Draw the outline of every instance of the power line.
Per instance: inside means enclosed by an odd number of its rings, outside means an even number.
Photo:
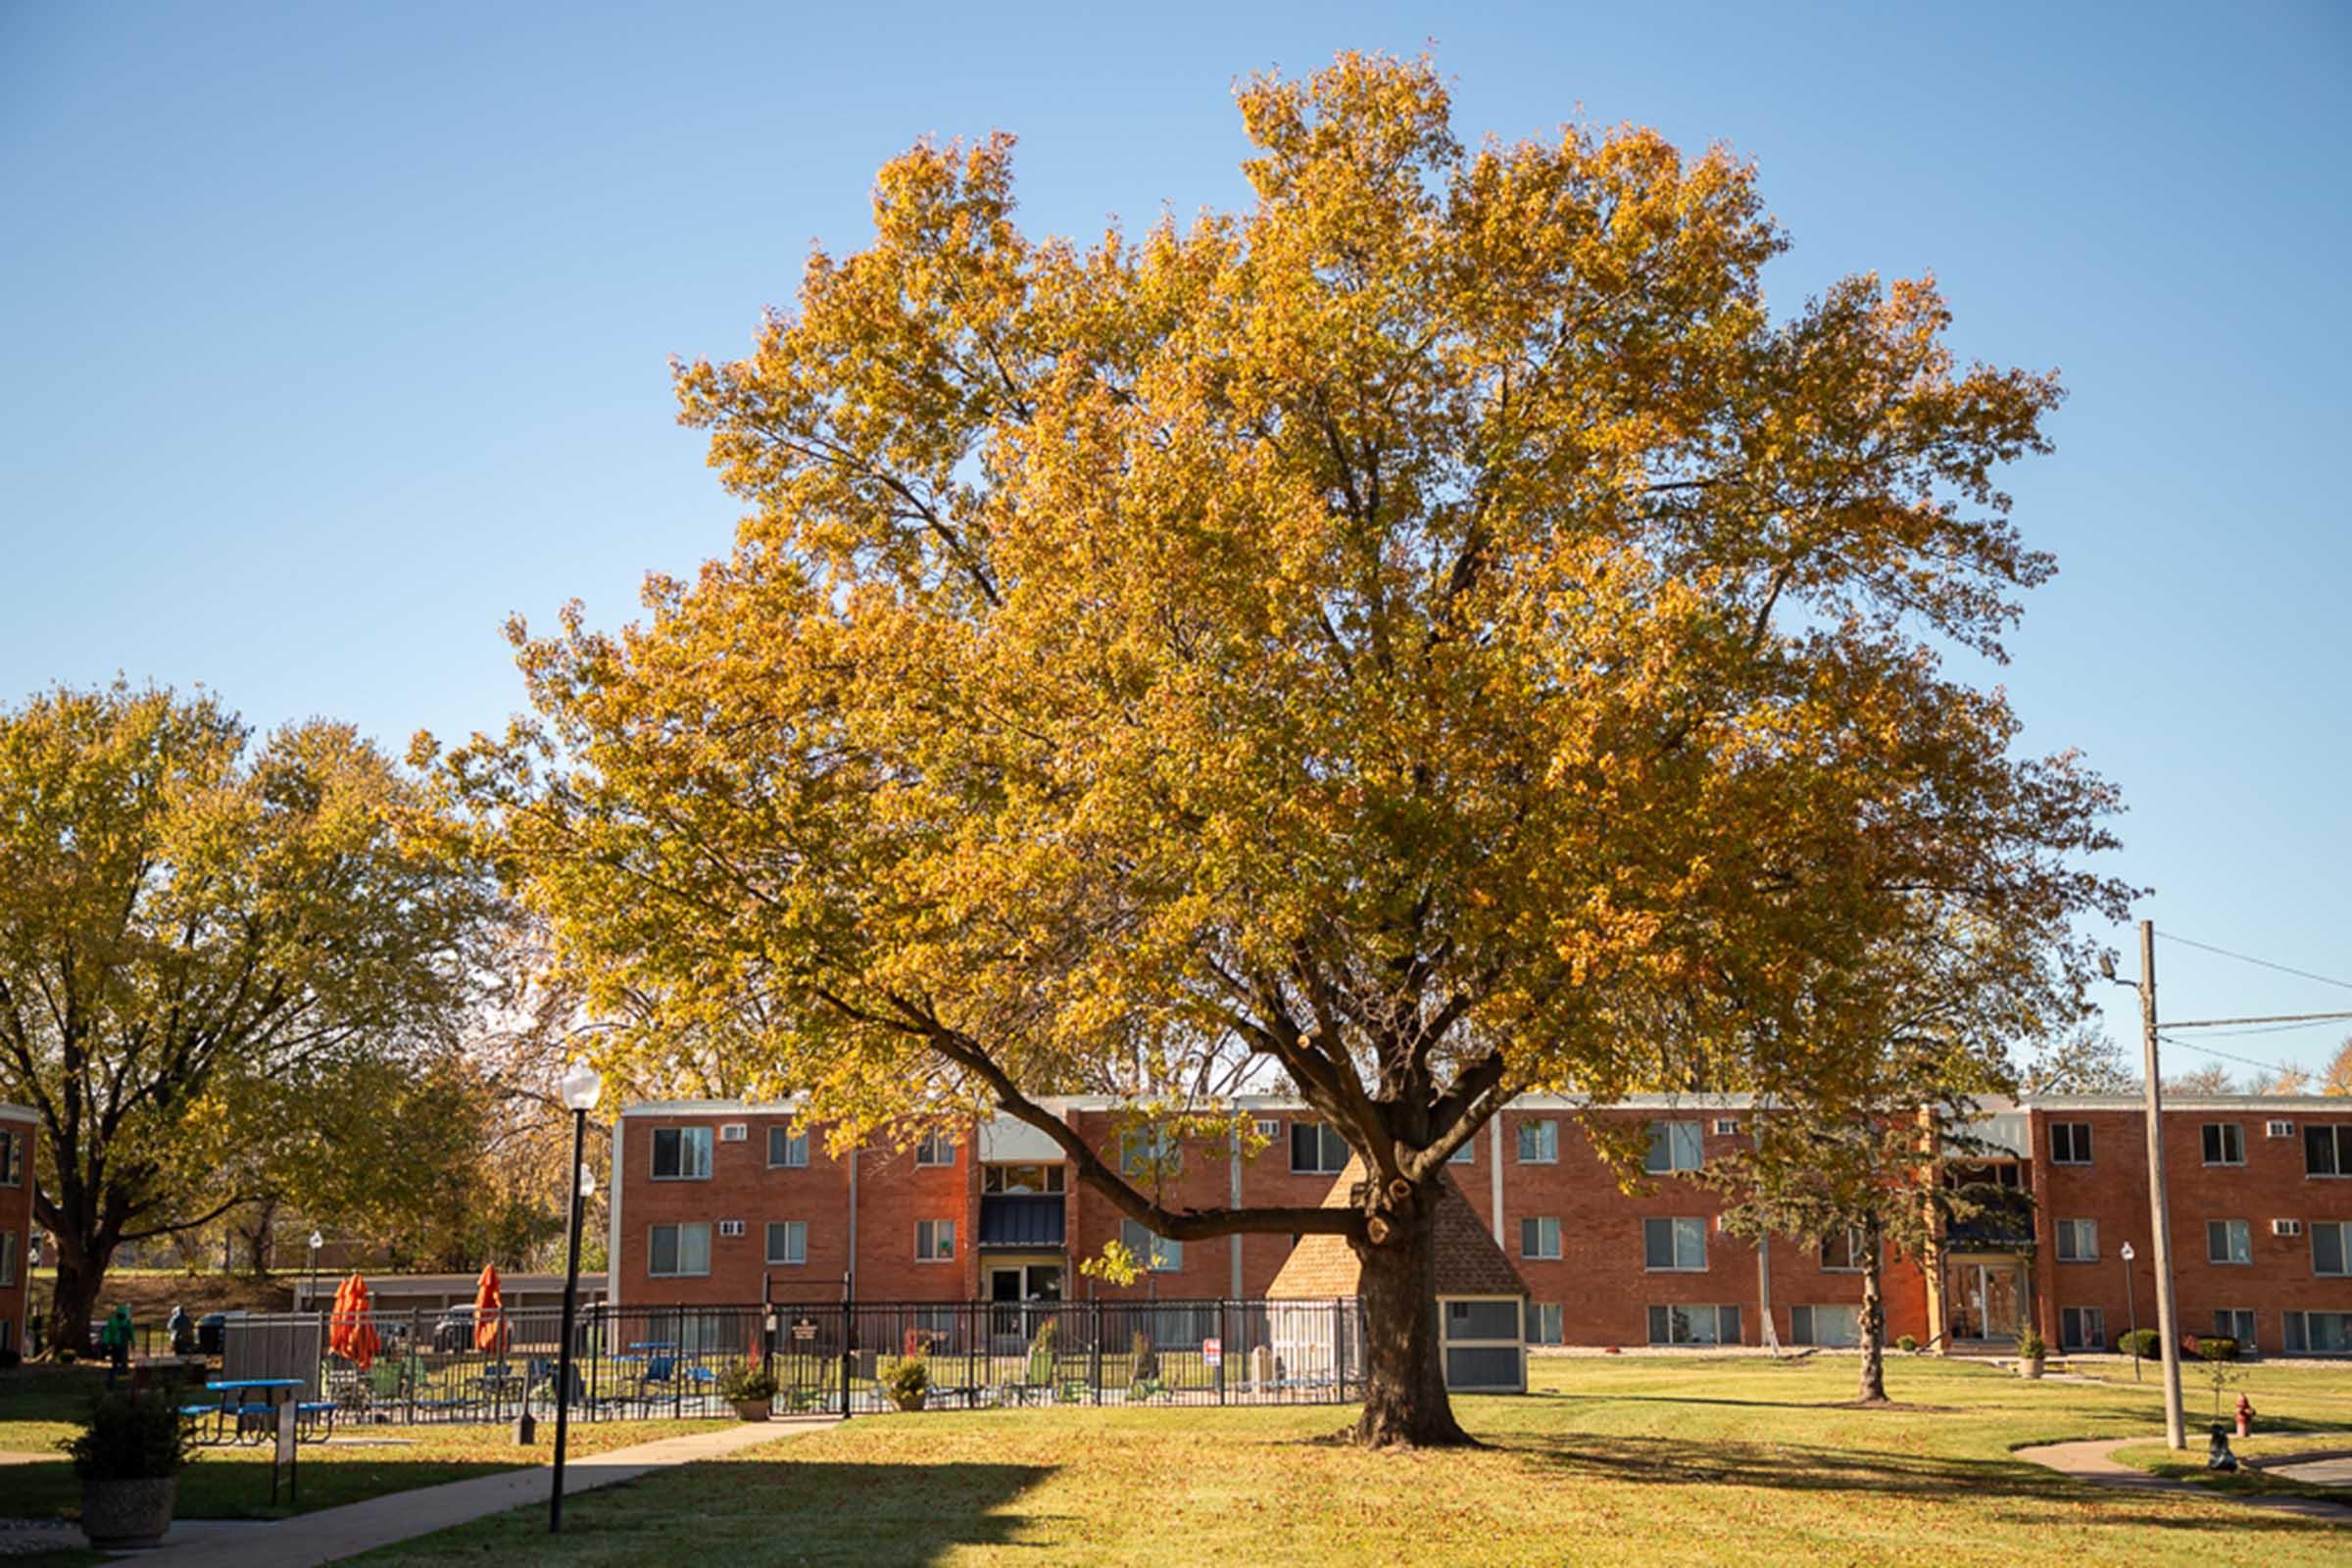
[[[2352,981],[2346,981],[2245,955],[2177,935],[2160,929],[2156,934],[2165,940],[2266,968],[2352,991]]]
[[[2211,1048],[2190,1040],[2160,1034],[2159,1038],[2168,1044],[2184,1048],[2212,1056],[2274,1073],[2308,1070],[2245,1057]]]

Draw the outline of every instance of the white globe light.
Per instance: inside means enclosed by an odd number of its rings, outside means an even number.
[[[308,1239],[308,1243],[311,1250],[316,1250],[323,1246],[324,1239],[320,1233],[315,1230]]]
[[[564,1105],[572,1110],[583,1112],[593,1109],[601,1095],[601,1076],[586,1061],[576,1061],[565,1072],[561,1081],[560,1090]]]

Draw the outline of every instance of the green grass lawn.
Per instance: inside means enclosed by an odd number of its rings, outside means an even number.
[[[2143,1496],[2093,1489],[2012,1457],[2013,1447],[2054,1440],[2162,1435],[2156,1386],[2122,1383],[2021,1382],[1979,1367],[1901,1357],[1889,1364],[1889,1393],[1916,1408],[1851,1410],[1852,1360],[1538,1358],[1531,1396],[1458,1400],[1465,1423],[1487,1446],[1476,1451],[1376,1456],[1325,1442],[1347,1419],[1342,1409],[1043,1409],[875,1417],[581,1497],[567,1506],[565,1537],[550,1543],[537,1513],[513,1514],[376,1553],[366,1561],[630,1564],[659,1560],[689,1540],[697,1557],[751,1564],[1564,1563],[1755,1564],[2134,1564],[2259,1560],[2269,1568],[2352,1561],[2352,1507],[2343,1528],[2268,1515],[2217,1498]],[[2248,1390],[2268,1420],[2313,1430],[2352,1426],[2352,1371],[2257,1369]]]

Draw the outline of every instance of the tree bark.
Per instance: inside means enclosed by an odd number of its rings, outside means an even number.
[[[1880,1220],[1874,1215],[1866,1217],[1862,1229],[1862,1301],[1860,1311],[1861,1359],[1858,1396],[1860,1400],[1884,1402],[1886,1398],[1884,1374],[1886,1317],[1882,1284],[1882,1237]]]
[[[95,1256],[61,1235],[50,1305],[48,1344],[71,1347],[78,1354],[87,1353],[87,1331],[97,1304],[111,1244]]]
[[[1360,1446],[1376,1448],[1462,1446],[1473,1443],[1455,1420],[1445,1384],[1442,1338],[1435,1294],[1435,1188],[1430,1186],[1405,1202],[1380,1208],[1379,1217],[1388,1221],[1384,1242],[1353,1241],[1360,1265],[1359,1289],[1365,1343],[1365,1399],[1353,1436]]]

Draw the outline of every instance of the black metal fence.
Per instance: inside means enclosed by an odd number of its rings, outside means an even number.
[[[777,1413],[869,1413],[901,1407],[887,1381],[894,1361],[921,1357],[928,1409],[1068,1405],[1343,1403],[1361,1397],[1364,1344],[1356,1300],[824,1302],[583,1307],[575,1324],[569,1410],[574,1421],[728,1415],[732,1377],[762,1365],[775,1378]],[[524,1411],[549,1419],[557,1409],[561,1312],[553,1307],[507,1312],[493,1345],[480,1346],[469,1313],[422,1308],[368,1316],[379,1343],[368,1366],[328,1350],[329,1313],[247,1314],[227,1321],[220,1376],[302,1379],[305,1399],[330,1401],[346,1423],[509,1422]]]

